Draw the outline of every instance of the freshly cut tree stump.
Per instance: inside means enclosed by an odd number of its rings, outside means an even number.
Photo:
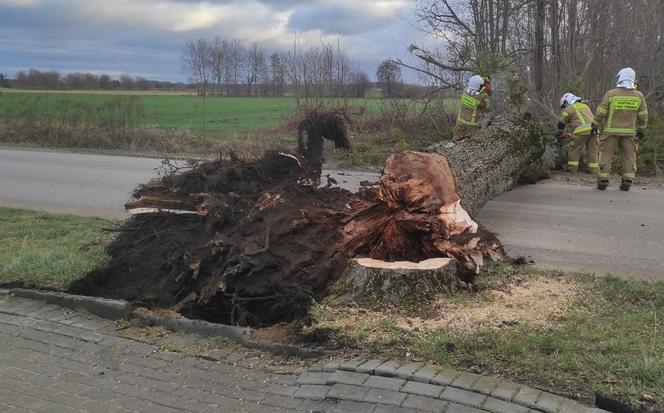
[[[451,293],[459,289],[463,282],[459,277],[459,264],[455,259],[447,258],[433,258],[418,262],[399,261],[395,262],[389,262],[367,258],[358,258],[350,261],[344,273],[334,286],[333,290],[340,299],[371,303],[388,303],[399,306],[405,304],[419,304],[427,301],[442,293]]]

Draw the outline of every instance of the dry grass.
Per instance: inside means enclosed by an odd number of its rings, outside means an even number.
[[[321,304],[316,311],[317,321],[316,328],[333,329],[352,336],[362,336],[364,340],[372,341],[383,338],[384,332],[382,326],[389,325],[408,333],[424,333],[444,329],[462,334],[468,334],[481,330],[493,330],[524,323],[532,327],[546,329],[555,326],[557,322],[565,318],[569,310],[573,308],[580,298],[581,288],[577,282],[572,279],[560,278],[543,278],[537,277],[523,279],[517,284],[504,289],[490,289],[478,294],[472,294],[461,297],[440,296],[434,303],[419,314],[415,314],[399,309],[388,308],[380,310],[371,310],[363,308],[327,303]],[[357,328],[361,330],[369,326],[376,326],[359,334]]]
[[[21,121],[0,121],[0,142],[24,146],[103,150],[118,150],[126,152],[186,153],[205,152],[211,145],[206,141],[194,137],[186,131],[169,131],[157,128],[134,128],[119,136],[108,128],[93,124],[79,123],[75,125],[69,124],[51,124],[39,122],[26,123]]]

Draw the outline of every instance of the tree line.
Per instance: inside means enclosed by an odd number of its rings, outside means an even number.
[[[283,96],[288,93],[300,98],[343,97],[364,97],[370,86],[370,78],[366,73],[358,69],[349,56],[339,44],[321,42],[315,45],[303,46],[295,38],[292,49],[269,52],[256,43],[247,46],[235,39],[230,40],[216,37],[211,40],[201,38],[187,42],[184,47],[182,57],[183,71],[198,88],[198,93],[202,95],[231,96]]]
[[[529,82],[535,101],[551,108],[563,92],[570,91],[593,100],[599,100],[607,89],[613,86],[616,73],[621,67],[632,67],[637,71],[639,87],[650,100],[661,101],[664,94],[664,2],[659,0],[417,0],[416,20],[421,29],[438,42],[435,49],[413,44],[407,49],[419,59],[420,65],[409,65],[395,58],[395,63],[412,68],[426,75],[440,88],[461,88],[464,81],[471,72],[486,75],[500,71],[511,71]]]
[[[188,86],[181,83],[177,83],[149,80],[142,77],[135,77],[125,74],[116,79],[106,74],[99,75],[90,73],[71,73],[63,76],[60,72],[54,70],[48,71],[42,71],[35,69],[17,71],[15,78],[11,80],[0,74],[0,87],[12,87],[20,89],[61,90],[142,90],[165,89],[183,89]]]

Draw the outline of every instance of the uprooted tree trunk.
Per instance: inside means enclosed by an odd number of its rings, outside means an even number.
[[[548,176],[549,171],[555,166],[555,152],[552,137],[547,135],[537,124],[513,111],[508,111],[493,119],[487,128],[480,130],[473,138],[456,143],[442,143],[432,147],[431,151],[442,154],[447,158],[454,173],[464,208],[473,216],[493,197],[511,189],[518,183],[531,183]]]
[[[515,116],[497,120],[474,140],[436,148],[429,153],[407,151],[392,155],[387,161],[379,184],[363,187],[358,195],[339,189],[311,186],[311,170],[319,170],[321,163],[294,153],[272,151],[257,161],[248,162],[235,159],[202,163],[183,173],[176,173],[141,187],[134,193],[136,200],[126,206],[138,214],[125,223],[109,248],[111,259],[107,266],[90,274],[71,288],[74,292],[126,299],[151,307],[170,307],[186,315],[218,322],[248,325],[266,325],[299,317],[305,314],[311,302],[326,295],[330,287],[345,271],[349,260],[355,257],[373,258],[371,271],[363,271],[362,276],[377,274],[385,287],[386,268],[397,264],[380,264],[389,261],[421,262],[428,259],[451,258],[450,262],[436,269],[424,269],[440,277],[425,285],[444,290],[452,287],[456,279],[472,280],[486,258],[501,259],[505,256],[500,242],[471,218],[491,195],[509,188],[543,153],[542,144],[533,130]],[[411,270],[399,272],[400,280],[387,280],[390,285],[407,285],[408,278],[416,277]]]

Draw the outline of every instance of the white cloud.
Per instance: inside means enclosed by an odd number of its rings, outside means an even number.
[[[286,49],[292,47],[294,31],[301,45],[324,41],[334,43],[338,39],[351,56],[371,73],[375,64],[386,57],[402,54],[407,46],[419,34],[399,19],[411,17],[414,0],[0,0],[0,7],[10,5],[18,9],[5,14],[6,22],[0,15],[0,35],[8,30],[17,31],[9,37],[29,38],[32,43],[49,45],[54,44],[63,45],[73,51],[38,49],[37,56],[47,63],[53,55],[66,56],[72,62],[79,56],[79,64],[89,64],[91,57],[101,68],[127,65],[125,71],[134,72],[152,66],[161,70],[169,64],[178,71],[177,57],[184,42],[199,37],[211,38],[215,36],[230,39],[235,38],[245,43],[255,42],[268,49]],[[121,52],[138,55],[173,55],[172,64],[168,60],[143,59],[139,70],[133,58],[107,57],[103,54],[78,53],[73,49]]]
[[[71,9],[71,14],[75,19],[89,23],[93,22],[100,25],[120,25],[136,27],[143,27],[168,31],[182,32],[206,29],[222,23],[234,17],[246,14],[246,10],[232,4],[215,5],[207,2],[191,3],[186,3],[164,0],[118,0],[112,1],[76,0],[67,2],[70,5],[76,4]]]

